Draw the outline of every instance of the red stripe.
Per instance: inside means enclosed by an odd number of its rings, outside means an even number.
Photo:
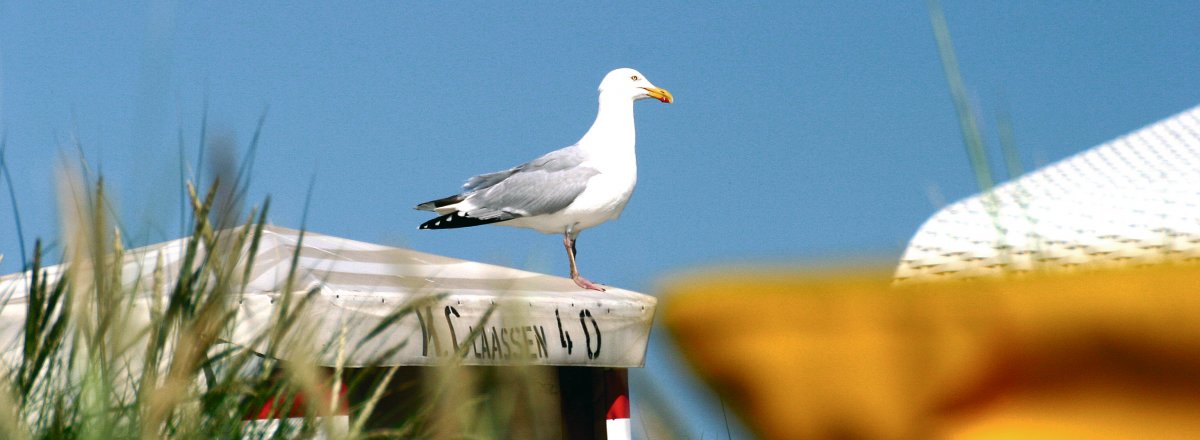
[[[291,407],[286,415],[280,414],[287,402],[287,396],[279,396],[269,399],[256,413],[252,412],[244,417],[245,420],[260,420],[297,417],[303,417],[307,408],[307,404],[304,394],[297,392],[291,399]],[[341,387],[339,391],[339,407],[335,410],[333,415],[349,415],[348,403],[346,399],[347,393],[345,387]],[[331,390],[323,390],[322,395],[325,404],[330,401],[332,394]]]
[[[630,419],[630,406],[628,398],[625,394],[619,394],[613,401],[606,414],[606,419],[610,420],[617,419]]]

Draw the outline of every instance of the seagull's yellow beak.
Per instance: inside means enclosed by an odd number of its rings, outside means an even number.
[[[642,88],[646,90],[649,96],[658,100],[664,103],[673,103],[673,97],[670,92],[666,90],[661,88],[654,87],[652,88]]]

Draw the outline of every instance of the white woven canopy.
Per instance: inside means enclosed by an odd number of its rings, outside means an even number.
[[[974,277],[1041,270],[1058,271],[1155,263],[1167,259],[1187,259],[1200,257],[1200,107],[1196,107],[1028,174],[996,188],[991,195],[980,194],[945,207],[921,226],[905,251],[895,275],[898,280]]]

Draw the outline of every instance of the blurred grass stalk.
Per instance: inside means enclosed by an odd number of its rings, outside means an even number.
[[[947,24],[940,3],[936,0],[929,0],[928,4],[933,30],[944,72],[946,76],[962,133],[971,168],[980,191],[990,196],[994,182],[985,150],[983,137],[979,129],[978,117],[968,99],[966,87],[961,74]],[[994,201],[988,204],[994,205]]]
[[[236,322],[238,298],[244,292],[265,223],[269,200],[231,228],[238,202],[226,202],[243,194],[248,177],[240,173],[225,190],[219,177],[204,194],[186,183],[192,218],[178,268],[166,268],[160,253],[148,278],[143,255],[127,254],[102,178],[92,183],[81,170],[69,167],[57,175],[63,249],[61,271],[47,266],[40,239],[33,250],[27,292],[4,292],[4,307],[25,307],[24,333],[6,358],[0,403],[0,437],[11,439],[38,438],[329,438],[558,437],[560,424],[554,403],[545,401],[541,388],[555,377],[550,367],[483,368],[458,366],[461,356],[437,368],[389,367],[345,369],[346,354],[366,341],[346,341],[344,330],[336,335],[318,334],[301,318],[320,287],[294,285],[300,245],[296,249],[269,328],[245,347],[224,342]],[[367,422],[398,390],[419,392],[420,405],[389,427]],[[244,421],[270,403],[276,417],[293,417],[290,422],[272,426]],[[436,295],[422,295],[396,309],[383,322],[393,324]],[[349,425],[337,426],[330,417],[346,406],[347,395],[369,396],[352,404]],[[317,347],[335,347],[337,366],[319,367]],[[375,359],[382,359],[409,341],[400,341]],[[498,319],[520,318],[520,311],[509,311]],[[462,347],[470,347],[479,334],[471,334]],[[394,376],[401,368],[411,372],[400,380]],[[382,324],[367,339],[387,331]],[[261,355],[246,347],[267,347]],[[295,395],[309,396],[300,405]]]
[[[997,237],[995,247],[1005,260],[1012,258],[1009,254],[1010,245],[1007,230],[1001,221],[1002,202],[995,192],[995,179],[988,160],[984,138],[980,129],[979,114],[968,98],[968,92],[960,70],[947,22],[939,0],[928,0],[927,4],[934,36],[959,123],[971,170],[975,177],[984,207],[992,221]],[[1015,179],[1022,173],[1013,131],[1011,117],[1005,109],[999,114],[998,126],[1001,148],[1007,174],[1010,179]],[[1031,224],[1037,223],[1028,213],[1028,193],[1018,184],[1012,196],[1024,219]],[[1042,247],[1039,235],[1029,244],[1039,255]]]

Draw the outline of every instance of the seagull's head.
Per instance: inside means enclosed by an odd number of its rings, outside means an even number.
[[[666,90],[655,86],[651,83],[638,71],[630,68],[619,68],[608,73],[602,81],[599,87],[599,91],[602,96],[627,97],[634,101],[651,98],[667,103],[673,103],[673,96]]]

